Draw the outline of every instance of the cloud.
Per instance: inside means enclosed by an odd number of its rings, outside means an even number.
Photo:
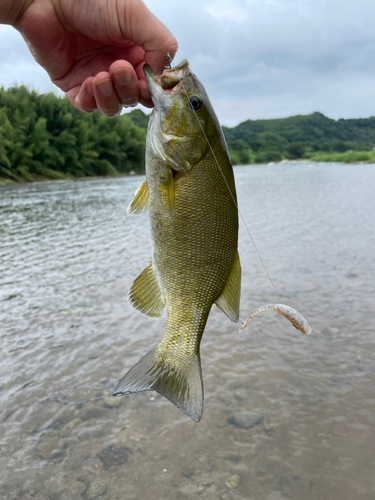
[[[0,26],[0,86],[9,87],[15,85],[26,85],[41,92],[49,92],[53,91],[62,95],[62,92],[53,85],[44,69],[37,64],[31,55],[24,40],[16,30],[9,26]]]
[[[183,3],[172,0],[146,0],[147,5],[177,37],[180,49],[176,57],[177,62],[185,57],[190,61],[192,69],[204,84],[221,122],[227,125],[234,125],[248,118],[267,118],[319,111],[333,118],[375,115],[375,31],[372,26],[375,15],[375,3],[364,0],[349,2],[333,0],[192,0]],[[0,45],[5,48],[0,55],[0,84],[9,85],[15,81],[28,82],[41,91],[51,90],[51,84],[41,68],[34,63],[21,37],[9,27],[0,27]]]
[[[203,11],[209,14],[215,18],[220,21],[234,21],[238,23],[242,23],[248,20],[248,14],[246,10],[240,6],[233,0],[214,0],[207,5],[203,7]]]

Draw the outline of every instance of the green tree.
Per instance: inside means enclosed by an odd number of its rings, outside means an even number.
[[[343,152],[347,151],[347,147],[343,141],[339,139],[335,139],[332,143],[332,150],[335,151],[339,152]]]
[[[119,172],[144,171],[144,162],[147,116],[139,110],[136,115],[141,126],[137,126],[128,114],[111,120],[96,112],[91,115],[84,114],[75,109],[64,99],[52,94],[39,95],[25,87],[15,87],[7,90],[0,88],[0,162],[3,166],[1,176],[7,175],[31,181],[37,179],[41,176],[55,178],[68,176],[103,175],[115,175]],[[4,168],[10,173],[6,174]]]
[[[9,169],[13,166],[12,165],[8,155],[13,145],[14,136],[14,132],[13,128],[8,119],[5,107],[0,110],[0,165]]]
[[[297,142],[292,142],[294,143],[290,143],[287,147],[287,152],[288,154],[291,159],[295,159],[302,158],[304,155],[304,148],[302,144]]]

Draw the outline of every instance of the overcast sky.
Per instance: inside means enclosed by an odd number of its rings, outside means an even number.
[[[332,118],[368,117],[375,114],[375,0],[198,0],[181,1],[175,0],[145,0],[148,6],[174,34],[179,42],[179,50],[175,62],[187,57],[193,71],[204,84],[222,124],[232,126],[247,119],[282,117],[319,111]],[[44,70],[35,63],[20,35],[10,27],[0,25],[0,85],[7,87],[15,83],[29,85],[43,93],[54,88]]]

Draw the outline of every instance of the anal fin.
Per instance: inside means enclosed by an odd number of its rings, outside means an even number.
[[[226,284],[219,298],[215,303],[219,309],[220,309],[234,322],[238,322],[239,312],[240,295],[241,277],[241,267],[238,252],[237,250],[235,258],[233,262],[230,274]]]
[[[131,287],[128,294],[128,299],[132,306],[144,314],[151,317],[159,317],[162,315],[165,305],[165,301],[152,265],[152,261],[150,261],[149,265],[144,269],[140,275],[136,278]]]
[[[135,193],[134,197],[128,207],[126,211],[127,215],[141,215],[147,211],[149,204],[149,191],[148,186],[146,178],[140,185]]]

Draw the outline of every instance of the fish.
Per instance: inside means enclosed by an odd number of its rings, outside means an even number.
[[[157,392],[173,403],[177,408],[197,422],[202,419],[204,399],[200,352],[200,343],[211,308],[215,304],[234,322],[238,322],[241,281],[241,267],[238,252],[238,215],[236,191],[233,170],[222,130],[204,87],[191,70],[188,62],[184,60],[177,65],[164,70],[158,77],[147,64],[143,68],[151,93],[154,107],[149,120],[146,143],[146,178],[141,184],[127,210],[128,214],[139,215],[148,211],[152,238],[152,259],[132,284],[128,296],[130,304],[137,310],[150,317],[160,317],[166,309],[166,328],[161,341],[133,366],[120,381],[113,392],[113,396],[126,395],[149,390]]]
[[[312,333],[312,329],[308,323],[304,316],[295,309],[290,306],[283,304],[268,304],[259,307],[251,314],[248,317],[243,323],[239,329],[239,333],[243,332],[255,315],[256,315],[260,312],[267,310],[272,310],[280,314],[290,321],[296,329],[298,329],[303,335],[307,336]]]

